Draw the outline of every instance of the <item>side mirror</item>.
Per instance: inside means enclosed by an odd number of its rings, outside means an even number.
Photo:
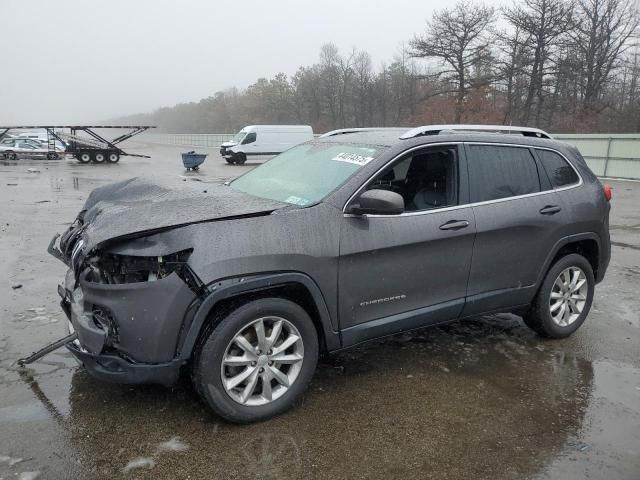
[[[364,192],[359,198],[357,203],[350,208],[350,213],[359,214],[396,215],[403,213],[405,208],[403,197],[397,193],[387,190],[373,189]]]

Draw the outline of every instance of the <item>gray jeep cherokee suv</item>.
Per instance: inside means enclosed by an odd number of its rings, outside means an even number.
[[[599,182],[575,147],[554,141],[542,131],[524,127],[424,126],[409,131],[388,129],[340,131],[293,148],[227,184],[213,185],[159,182],[137,178],[94,189],[72,226],[48,250],[69,265],[65,285],[58,288],[71,330],[78,335],[67,346],[93,376],[118,382],[173,384],[184,366],[188,366],[196,389],[217,414],[237,423],[262,420],[285,411],[299,398],[312,377],[319,354],[346,348],[374,338],[480,314],[510,311],[522,314],[526,324],[545,337],[560,338],[570,335],[584,322],[593,300],[595,284],[602,280],[611,257],[608,226],[610,190]]]

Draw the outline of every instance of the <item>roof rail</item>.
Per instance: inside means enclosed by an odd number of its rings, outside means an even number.
[[[448,125],[429,125],[417,127],[406,132],[399,139],[407,139],[427,135],[437,135],[448,131],[453,132],[459,131],[500,133],[515,134],[531,137],[550,139],[554,138],[550,134],[540,129],[528,127],[499,125],[483,125],[461,124],[452,124]]]
[[[318,138],[322,138],[340,135],[356,133],[376,131],[405,131],[405,132],[409,129],[405,127],[359,127],[355,128],[346,128],[333,130],[325,133],[319,136]]]

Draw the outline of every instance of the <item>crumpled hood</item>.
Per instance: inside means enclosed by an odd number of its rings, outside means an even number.
[[[104,241],[155,230],[177,227],[193,223],[218,220],[233,217],[264,214],[289,205],[285,203],[256,197],[243,193],[221,184],[216,184],[136,177],[131,179],[114,183],[95,189],[88,198],[83,208],[83,216],[84,230],[82,236],[86,253]]]
[[[226,148],[232,147],[238,144],[236,143],[238,142],[229,141],[221,144],[220,146]]]

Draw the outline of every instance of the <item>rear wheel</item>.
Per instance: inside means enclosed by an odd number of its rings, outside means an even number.
[[[318,354],[318,338],[312,321],[304,309],[290,301],[278,298],[264,298],[247,303],[232,312],[202,338],[196,353],[194,362],[193,379],[196,389],[213,410],[227,420],[238,423],[246,423],[264,420],[287,411],[303,393],[315,370]]]
[[[80,161],[80,162],[86,164],[90,162],[91,160],[91,155],[89,152],[85,151],[81,152],[75,157]]]
[[[94,162],[97,163],[104,163],[106,159],[106,154],[103,152],[96,152],[93,157]]]
[[[576,254],[570,254],[560,259],[550,268],[530,309],[524,318],[525,323],[536,332],[542,336],[552,338],[563,338],[569,336],[581,326],[589,312],[593,300],[595,281],[591,265],[583,256]]]
[[[112,152],[108,154],[107,159],[109,163],[116,163],[119,161],[120,157],[120,155],[119,154],[115,152]]]
[[[58,153],[54,152],[51,152],[47,153],[47,159],[52,160],[57,160],[59,157]]]

